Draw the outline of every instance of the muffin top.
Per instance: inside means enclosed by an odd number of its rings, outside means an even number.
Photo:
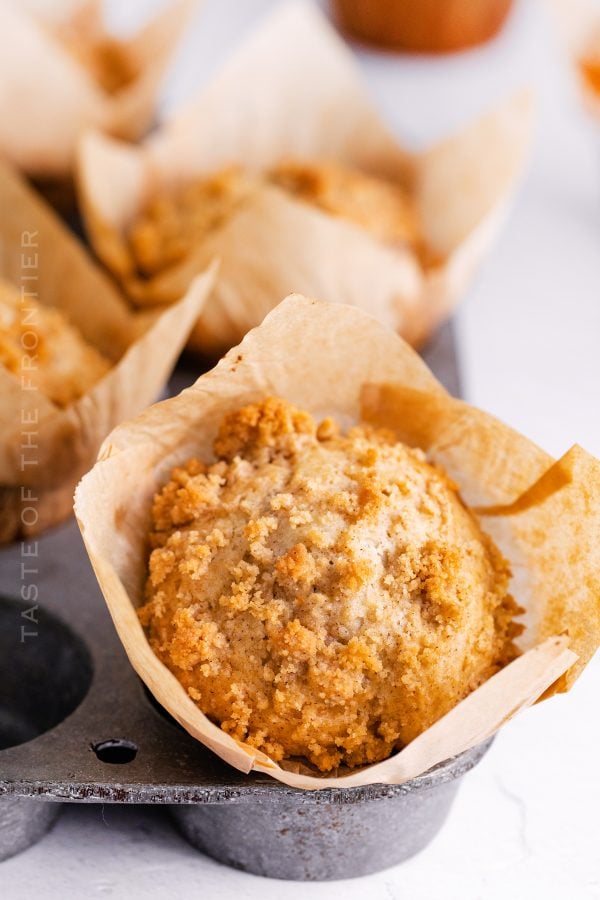
[[[134,267],[142,276],[151,277],[180,262],[193,250],[193,246],[225,223],[259,185],[270,184],[297,198],[330,214],[354,223],[382,242],[392,244],[419,244],[419,236],[416,213],[407,192],[399,185],[332,162],[323,162],[288,160],[258,176],[250,174],[239,166],[230,166],[208,177],[195,180],[178,191],[158,193],[148,204],[128,232],[128,241]]]
[[[391,244],[415,244],[420,240],[416,212],[407,191],[397,184],[336,163],[326,162],[316,163],[299,160],[289,160],[274,168],[270,174],[271,180],[281,188],[333,215],[346,219],[363,228],[380,241]]]
[[[138,219],[134,221],[128,234],[129,246],[135,267],[142,276],[151,277],[181,261],[192,249],[195,243],[204,239],[227,220],[248,194],[251,188],[251,181],[238,166],[230,166],[212,176],[193,181],[179,191],[158,193],[148,204]]]
[[[171,479],[153,500],[146,604],[138,611],[154,651],[175,675],[201,710],[228,733],[278,760],[303,756],[325,773],[340,765],[355,766],[380,760],[418,735],[517,654],[512,640],[522,628],[512,620],[520,611],[507,591],[510,573],[507,563],[462,502],[454,484],[418,450],[399,443],[391,433],[361,425],[343,434],[331,418],[317,425],[311,416],[280,399],[270,398],[226,415],[214,443],[215,463],[192,460],[173,470]]]
[[[17,378],[24,387],[38,389],[59,407],[64,407],[78,399],[98,381],[110,368],[110,363],[92,346],[86,342],[80,333],[59,310],[45,306],[32,297],[26,296],[22,301],[20,292],[14,284],[0,278],[0,364]]]

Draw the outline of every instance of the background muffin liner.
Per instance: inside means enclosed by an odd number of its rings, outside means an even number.
[[[76,45],[81,50],[108,36],[102,24],[102,0],[87,0],[74,12],[69,12],[61,1],[52,5],[53,21],[49,20],[16,3],[4,0],[0,5],[0,151],[16,166],[38,178],[64,179],[71,171],[77,139],[82,129],[92,126],[132,140],[140,138],[149,128],[154,117],[160,84],[177,42],[185,27],[196,4],[195,0],[173,0],[136,34],[122,43],[125,56],[139,73],[130,83],[110,94],[99,85],[88,66],[75,58],[66,48],[67,43]]]
[[[531,102],[524,93],[511,98],[452,138],[419,155],[410,154],[396,143],[367,97],[351,53],[315,8],[299,1],[284,4],[242,46],[194,102],[172,118],[142,145],[135,148],[92,132],[83,137],[78,150],[78,191],[89,235],[98,256],[121,281],[128,296],[139,305],[167,302],[180,294],[194,274],[216,255],[222,260],[218,282],[191,337],[190,345],[206,353],[226,348],[240,340],[286,294],[297,291],[364,308],[413,342],[421,342],[452,309],[498,230],[525,157],[530,133]],[[322,211],[272,186],[262,186],[180,264],[151,279],[139,279],[128,264],[126,232],[155,191],[168,190],[234,163],[258,172],[288,157],[334,161],[401,182],[414,195],[429,253],[439,262],[425,269],[412,249],[388,247],[356,225]]]
[[[177,397],[151,407],[133,421],[117,428],[104,442],[97,463],[77,487],[75,512],[94,570],[131,663],[156,698],[188,732],[240,771],[262,771],[289,785],[310,789],[406,781],[434,765],[486,739],[517,713],[546,694],[569,689],[600,643],[600,463],[576,446],[557,462],[530,442],[489,415],[449,396],[408,344],[361,311],[294,296],[285,300],[211,371]],[[268,395],[280,396],[317,416],[332,415],[346,427],[360,418],[395,429],[400,439],[423,448],[432,460],[444,466],[514,567],[516,600],[527,609],[526,630],[519,642],[525,652],[400,752],[385,761],[340,777],[317,777],[302,762],[278,765],[259,751],[237,742],[203,715],[173,675],[153,653],[135,612],[143,601],[152,497],[169,478],[172,467],[195,455],[210,461],[215,433],[224,414]]]
[[[117,423],[127,419],[155,400],[165,382],[212,283],[213,271],[197,279],[184,299],[165,310],[134,314],[116,291],[110,279],[91,262],[84,249],[28,187],[6,165],[0,165],[0,276],[35,295],[35,300],[63,311],[89,342],[114,363],[108,373],[77,401],[61,409],[39,391],[22,389],[21,376],[11,374],[0,364],[0,542],[24,534],[34,534],[63,519],[71,513],[74,487],[83,473],[92,465],[102,440]],[[22,456],[34,462],[23,464]]]

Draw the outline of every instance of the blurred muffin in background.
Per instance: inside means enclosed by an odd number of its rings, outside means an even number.
[[[600,16],[591,23],[575,53],[576,65],[585,104],[588,110],[597,116],[600,115]]]
[[[342,28],[352,36],[364,41],[390,49],[436,53],[451,52],[482,43],[493,37],[500,28],[512,6],[512,0],[331,0],[338,22]]]
[[[22,297],[20,287],[0,277],[0,366],[16,378],[24,391],[39,390],[58,407],[66,407],[82,396],[109,371],[110,363],[92,344],[88,343],[78,329],[59,309],[46,306],[30,296]],[[23,361],[26,354],[28,362]]]
[[[589,56],[584,58],[580,62],[580,67],[582,76],[584,79],[587,86],[600,95],[600,57],[596,58]]]

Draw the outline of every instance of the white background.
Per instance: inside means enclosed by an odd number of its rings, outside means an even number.
[[[600,130],[581,113],[571,73],[540,2],[521,0],[502,35],[483,49],[444,58],[392,58],[360,53],[372,95],[399,136],[413,147],[423,146],[473,117],[516,86],[531,84],[537,92],[538,120],[531,161],[507,227],[464,302],[457,318],[465,398],[492,412],[558,456],[576,441],[600,457]],[[500,900],[538,897],[583,900],[600,897],[600,727],[598,713],[600,662],[592,663],[572,692],[530,711],[505,729],[484,761],[465,780],[446,827],[423,854],[395,869],[360,880],[322,884],[279,883],[227,869],[187,847],[159,809],[88,806],[68,807],[53,830],[40,844],[0,867],[0,893],[11,900],[72,897],[225,898],[364,900],[375,898],[423,900]],[[191,95],[256,18],[276,4],[270,0],[205,0],[169,81],[165,95],[168,106]],[[140,11],[156,5],[142,0],[126,5],[112,1],[115,22],[135,23]]]

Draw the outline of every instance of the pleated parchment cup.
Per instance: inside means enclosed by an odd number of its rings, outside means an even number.
[[[196,5],[195,0],[173,0],[131,38],[119,42],[106,32],[102,20],[102,0],[86,0],[74,11],[62,0],[51,4],[52,19],[30,11],[26,5],[4,0],[0,5],[0,152],[24,172],[40,179],[67,179],[71,172],[77,138],[83,129],[92,126],[130,140],[139,139],[149,128],[156,113],[157,98],[163,76],[173,54],[176,44]]]
[[[260,771],[290,785],[311,789],[381,783],[401,783],[493,735],[503,724],[540,697],[569,689],[600,643],[600,463],[576,446],[557,462],[525,438],[488,415],[450,396],[407,343],[360,310],[293,296],[283,302],[211,371],[175,398],[149,408],[136,419],[117,428],[102,445],[97,464],[83,479],[76,492],[75,512],[93,567],[131,663],[158,701],[192,735],[240,771]],[[153,496],[167,482],[172,468],[193,456],[211,461],[213,437],[224,414],[269,395],[279,396],[318,417],[330,415],[346,426],[361,419],[393,429],[401,440],[425,450],[431,460],[444,466],[460,487],[462,495],[513,566],[515,599],[527,610],[525,631],[519,641],[523,653],[402,750],[387,760],[340,777],[317,777],[300,765],[278,765],[262,753],[235,741],[201,713],[171,672],[154,656],[137,616],[147,573],[150,508]]]
[[[206,353],[231,347],[287,294],[296,291],[363,308],[414,343],[421,342],[452,309],[498,230],[526,156],[531,122],[531,101],[527,94],[516,95],[451,138],[418,156],[405,151],[392,137],[367,96],[352,55],[314,6],[294,0],[283,4],[240,48],[193,103],[180,111],[142,145],[135,148],[93,132],[83,137],[78,152],[78,188],[89,237],[99,257],[118,278],[133,302],[142,305],[169,302],[183,291],[192,276],[216,256],[221,260],[219,280],[192,335],[190,345]],[[242,204],[180,263],[148,280],[137,275],[127,244],[127,230],[155,192],[169,191],[235,163],[252,173],[261,173],[288,157],[318,161],[330,160],[403,184],[414,199],[428,258],[438,261],[425,267],[414,250],[386,245],[356,225],[315,208],[272,185],[260,184]]]
[[[4,165],[0,165],[0,275],[36,300],[63,312],[88,342],[113,363],[108,373],[77,401],[61,409],[38,390],[28,389],[27,369],[13,375],[0,364],[0,542],[22,535],[36,534],[71,514],[74,487],[81,476],[93,464],[102,440],[119,421],[127,420],[157,398],[211,287],[214,271],[198,277],[184,298],[167,309],[134,314],[115,289],[111,280],[91,262],[83,248],[18,176]]]

